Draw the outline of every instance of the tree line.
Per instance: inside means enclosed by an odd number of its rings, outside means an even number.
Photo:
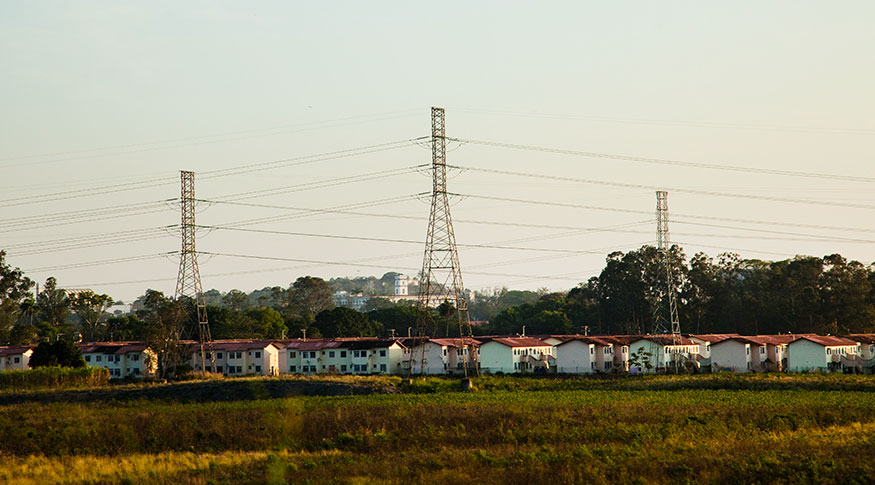
[[[668,259],[676,291],[682,333],[736,333],[747,334],[793,333],[845,334],[875,332],[875,267],[848,260],[837,254],[821,257],[801,256],[779,261],[746,260],[733,253],[723,253],[714,258],[700,252],[688,260],[679,246],[671,247]],[[665,270],[658,251],[650,245],[634,251],[609,253],[601,273],[567,292],[523,291],[500,288],[477,293],[469,305],[471,320],[481,320],[474,328],[475,335],[504,334],[626,334],[651,332],[656,311],[665,293]],[[0,251],[0,345],[35,344],[42,341],[107,341],[140,340],[161,344],[172,337],[198,339],[195,304],[188,297],[177,300],[151,289],[134,302],[134,313],[117,317],[105,314],[113,298],[85,291],[69,295],[50,277],[35,298],[32,292],[35,283],[5,262],[5,252]],[[207,311],[213,339],[253,338],[262,339],[375,336],[405,336],[416,332],[417,314],[416,306],[373,297],[361,312],[334,306],[334,286],[319,277],[303,276],[287,287],[268,287],[248,293],[236,289],[223,294],[213,289],[206,293]],[[453,306],[445,304],[431,312],[429,322],[436,336],[458,335]],[[389,272],[381,279],[386,287],[395,275]]]
[[[847,259],[838,254],[821,257],[803,256],[777,261],[745,259],[734,253],[723,253],[714,258],[699,252],[688,261],[680,247],[672,246],[667,255],[676,295],[682,333],[737,333],[744,334],[813,333],[838,335],[875,332],[875,266]],[[544,294],[537,302],[512,307],[497,314],[481,332],[497,334],[519,333],[525,324],[527,334],[543,333],[635,334],[652,332],[655,314],[666,291],[666,272],[657,248],[643,245],[639,250],[610,253],[600,274],[577,286],[567,293]]]

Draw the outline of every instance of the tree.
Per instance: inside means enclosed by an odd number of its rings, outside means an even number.
[[[85,366],[86,364],[79,348],[69,340],[59,340],[54,342],[41,342],[33,352],[29,361],[30,368],[34,368],[51,366],[72,367],[76,368]]]
[[[329,310],[335,307],[333,296],[333,292],[329,284],[324,280],[318,277],[304,276],[297,279],[292,285],[290,296],[291,303],[296,306],[300,313],[314,317],[324,310]]]
[[[0,250],[0,343],[8,343],[14,325],[18,322],[21,311],[21,306],[27,297],[34,284],[19,268],[13,268],[5,262],[6,251]]]
[[[64,290],[57,287],[57,283],[54,277],[49,277],[46,281],[43,289],[36,298],[36,307],[40,323],[41,338],[57,339],[64,336],[71,340],[73,339],[72,331],[65,322],[70,315],[70,303]]]
[[[87,337],[91,342],[95,341],[95,333],[98,329],[100,321],[107,309],[111,306],[113,302],[112,298],[105,294],[98,295],[91,291],[87,290],[76,295],[70,299],[70,306],[81,321],[82,325],[82,334]],[[96,332],[102,341],[106,332]]]
[[[249,305],[248,296],[244,291],[233,289],[222,297],[222,301],[223,305],[232,309],[238,312],[242,312],[248,309]]]
[[[282,316],[279,312],[271,308],[263,306],[249,311],[247,316],[252,319],[258,332],[260,338],[273,339],[285,338],[287,334],[288,329]]]
[[[143,309],[137,312],[137,316],[141,318],[146,322],[145,341],[157,354],[157,368],[158,376],[162,378],[175,372],[177,366],[187,361],[191,350],[188,345],[181,343],[180,339],[183,331],[183,321],[189,317],[181,302],[165,297],[162,292],[150,289],[147,292],[143,301]]]
[[[367,315],[345,307],[338,307],[333,309],[320,312],[316,317],[314,325],[323,337],[331,338],[344,337],[365,337],[376,336],[382,328],[370,321]]]

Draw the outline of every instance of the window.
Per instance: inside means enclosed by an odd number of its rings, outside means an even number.
[[[749,346],[746,346],[746,354],[749,355],[750,355],[750,350]]]
[[[592,346],[590,346],[590,354],[593,355],[594,353],[594,347]]]
[[[514,363],[514,369],[517,370],[519,369],[519,363],[517,362],[518,363]]]
[[[91,357],[90,355],[86,355],[85,357],[84,355],[84,360],[87,362],[91,362]]]
[[[236,352],[236,357],[237,359],[241,359],[242,357],[242,352]]]
[[[342,358],[346,358],[347,356],[347,351],[343,350],[341,351],[340,352],[340,357]]]
[[[448,355],[448,350],[445,348],[443,348],[443,355],[446,356]]]
[[[101,355],[97,355],[95,358],[96,363],[97,362],[101,362],[102,361],[102,357]]]
[[[330,358],[334,358],[335,356],[335,352],[333,351],[329,351],[329,356]]]
[[[605,371],[611,369],[612,365],[612,362],[608,361],[607,360],[604,364]]]
[[[20,363],[20,357],[16,356],[15,358],[14,356],[14,363],[16,364]]]
[[[751,369],[751,362],[747,362],[747,369]]]
[[[347,370],[347,365],[343,364],[341,366],[341,372],[346,372]]]
[[[386,355],[386,350],[380,350],[379,353],[380,357],[385,357]]]
[[[256,351],[255,354],[255,358],[261,358],[261,351]]]
[[[594,371],[595,367],[595,363],[593,362],[591,362],[591,369],[593,369]]]
[[[236,373],[242,373],[242,368],[241,366],[237,366],[236,369]]]
[[[261,367],[260,365],[256,365],[255,368],[255,372],[261,372]]]
[[[136,375],[140,375],[140,369],[138,368],[133,368],[132,371],[133,374]]]
[[[134,354],[130,357],[132,361],[137,361],[139,360],[139,356],[138,354]]]
[[[290,351],[289,354],[289,358],[296,358],[296,352]]]
[[[223,358],[223,354],[222,352],[218,352],[216,355],[216,356],[218,359],[222,359]]]
[[[294,365],[290,365],[289,369],[292,373],[296,372],[296,366]]]

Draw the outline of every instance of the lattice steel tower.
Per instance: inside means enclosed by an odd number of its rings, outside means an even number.
[[[680,330],[674,281],[670,259],[669,219],[667,199],[668,195],[667,191],[656,191],[657,201],[656,215],[657,219],[657,245],[660,268],[660,272],[664,278],[661,296],[657,304],[654,319],[654,334],[663,334],[670,333],[676,345],[680,343]]]
[[[196,310],[199,329],[199,340],[201,359],[201,369],[205,374],[207,369],[207,356],[209,356],[212,372],[216,373],[215,359],[212,347],[212,341],[198,266],[195,239],[195,201],[194,172],[188,171],[181,171],[181,242],[180,263],[175,297],[178,302],[184,295],[190,297],[196,302]]]
[[[424,339],[431,332],[437,331],[430,309],[445,302],[453,306],[458,323],[463,353],[465,375],[467,376],[469,364],[478,372],[476,350],[473,345],[469,348],[467,338],[471,337],[472,333],[462,279],[458,255],[451,217],[447,185],[445,114],[444,109],[432,107],[431,111],[432,125],[432,155],[433,191],[431,199],[431,208],[421,276],[417,328],[423,351],[420,366],[424,374]],[[450,333],[447,325],[446,334]]]

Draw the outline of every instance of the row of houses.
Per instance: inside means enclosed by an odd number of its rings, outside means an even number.
[[[215,372],[230,376],[296,374],[419,374],[438,375],[471,373],[477,365],[481,373],[537,373],[585,374],[623,372],[639,373],[662,372],[676,367],[699,372],[872,372],[875,355],[875,334],[857,334],[841,337],[799,334],[744,336],[736,334],[707,334],[676,337],[661,335],[622,335],[600,336],[563,335],[531,336],[498,336],[470,338],[398,339],[363,338],[260,340],[220,340],[212,343]],[[134,378],[153,375],[158,367],[155,352],[142,342],[99,342],[78,344],[87,365],[106,368],[112,378]],[[34,346],[0,347],[0,370],[27,369]],[[189,363],[195,371],[202,370],[199,346],[194,342],[186,342],[183,352],[190,357]],[[214,371],[208,361],[207,370]]]

